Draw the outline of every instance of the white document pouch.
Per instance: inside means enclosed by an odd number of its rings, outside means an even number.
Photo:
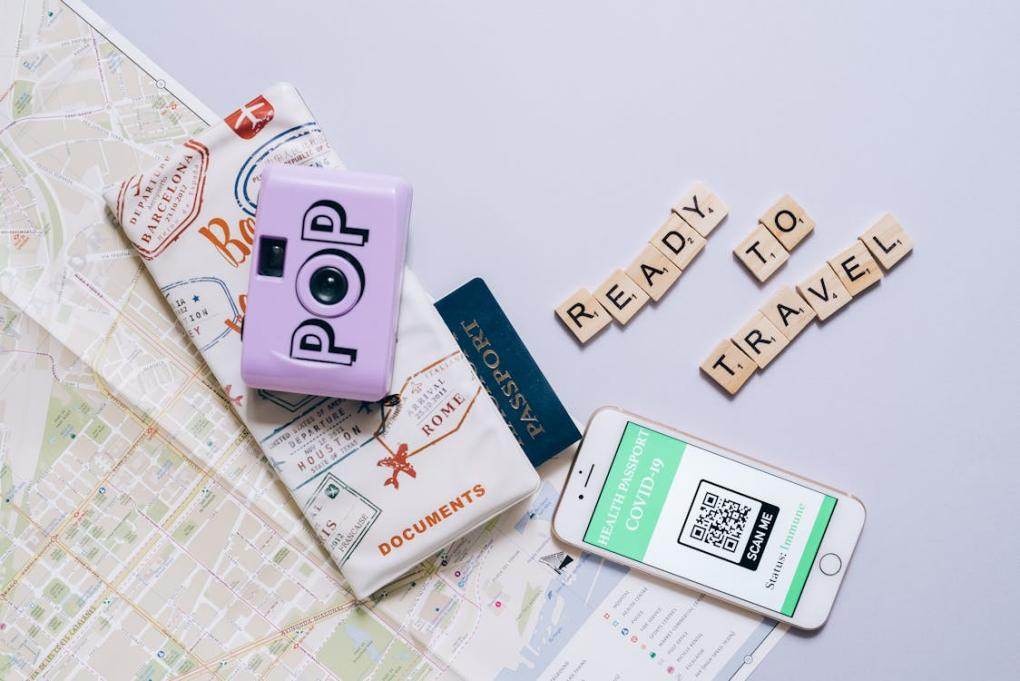
[[[341,163],[297,92],[290,85],[276,85],[172,152],[148,171],[107,190],[106,201],[235,411],[255,439],[358,597],[363,598],[411,570],[415,565],[536,490],[539,478],[420,284],[409,270],[404,276],[391,395],[377,404],[251,389],[243,384],[240,371],[241,335],[260,173],[270,162],[340,167]]]

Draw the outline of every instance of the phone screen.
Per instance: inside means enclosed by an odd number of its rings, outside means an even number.
[[[837,502],[834,497],[632,422],[627,423],[584,536],[585,542],[788,616],[793,616]]]

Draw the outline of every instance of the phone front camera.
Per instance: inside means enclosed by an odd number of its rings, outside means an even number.
[[[579,494],[578,498],[580,499],[578,500],[582,500],[584,499],[584,495],[583,494]]]
[[[347,293],[348,285],[346,276],[338,269],[332,266],[323,266],[316,270],[309,279],[309,289],[314,299],[324,305],[333,305],[343,300]]]

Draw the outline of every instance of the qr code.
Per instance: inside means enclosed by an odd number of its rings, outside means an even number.
[[[753,570],[757,567],[762,550],[767,542],[779,511],[776,506],[703,479],[699,484],[678,541],[681,544]]]
[[[695,520],[690,532],[691,538],[698,540],[731,553],[735,553],[745,529],[752,507],[735,499],[723,497],[712,491],[705,491],[702,496]]]

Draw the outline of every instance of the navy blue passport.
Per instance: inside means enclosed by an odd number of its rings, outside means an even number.
[[[482,278],[474,278],[438,301],[435,306],[483,383],[532,464],[537,467],[582,437],[549,383]]]

